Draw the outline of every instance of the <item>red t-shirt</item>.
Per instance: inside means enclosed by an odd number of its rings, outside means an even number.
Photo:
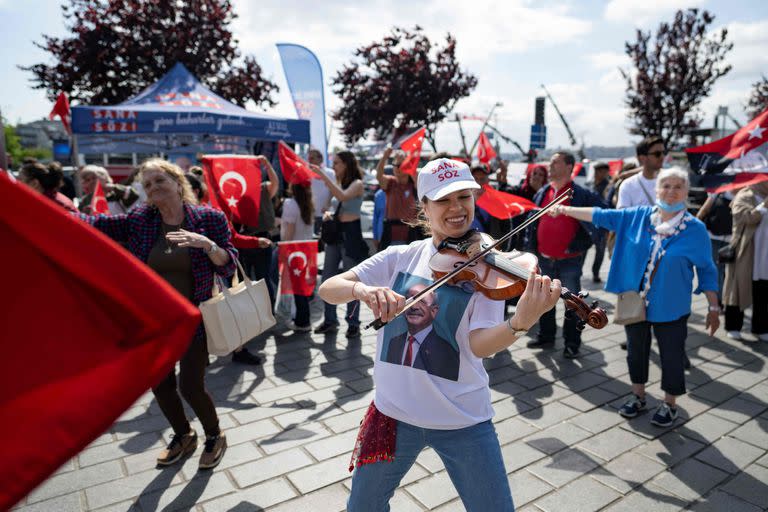
[[[574,238],[580,227],[579,221],[573,218],[563,215],[556,217],[545,215],[539,219],[538,234],[537,232],[538,251],[541,255],[551,259],[560,259],[574,257],[582,253],[570,253],[566,252]],[[550,187],[545,194],[540,206],[543,207],[552,202],[555,197],[564,191],[572,188],[572,181],[561,190],[555,191],[554,187]],[[570,198],[562,203],[562,205],[571,205]]]
[[[386,186],[383,187],[387,198],[386,205],[386,219],[393,220],[400,220],[405,222],[409,222],[415,220],[417,212],[417,207],[416,188],[410,179],[404,184],[400,183],[396,177],[384,175]]]

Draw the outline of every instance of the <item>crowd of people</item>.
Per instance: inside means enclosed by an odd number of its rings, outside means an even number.
[[[751,331],[760,340],[768,342],[768,181],[747,187],[734,194],[711,194],[696,216],[688,212],[689,173],[679,168],[662,169],[666,152],[663,140],[653,136],[636,145],[637,163],[611,177],[607,163],[593,163],[593,179],[583,186],[573,182],[574,155],[557,151],[546,164],[530,165],[520,184],[508,184],[507,162],[499,161],[494,179],[490,168],[436,155],[414,174],[402,170],[407,155],[387,147],[374,170],[379,189],[374,198],[373,245],[364,240],[360,216],[365,192],[361,165],[350,150],[334,153],[330,169],[317,149],[309,152],[310,167],[317,177],[310,184],[285,183],[266,157],[258,157],[264,173],[257,225],[233,225],[222,212],[206,206],[209,194],[200,167],[185,173],[176,164],[153,158],[139,166],[126,184],[115,184],[103,167],[86,165],[78,173],[81,198],[67,197],[61,165],[27,161],[18,172],[18,180],[116,240],[195,305],[210,298],[214,276],[232,277],[237,257],[252,279],[266,279],[274,307],[277,291],[275,242],[322,238],[323,225],[331,221],[339,227],[335,238],[324,239],[324,260],[320,290],[314,297],[294,296],[295,311],[290,327],[293,331],[332,334],[339,330],[338,305],[345,303],[346,338],[360,337],[360,305],[364,305],[387,325],[378,331],[374,376],[375,398],[362,425],[355,454],[357,462],[348,510],[383,510],[423,447],[435,448],[468,510],[513,510],[512,497],[493,424],[488,379],[481,360],[509,347],[537,325],[527,347],[538,350],[554,349],[557,342],[556,306],[562,287],[578,294],[587,250],[595,250],[590,279],[598,285],[606,251],[611,259],[605,290],[617,294],[636,291],[642,299],[645,319],[625,326],[627,363],[633,393],[618,413],[632,419],[644,409],[653,334],[658,341],[664,397],[650,421],[665,428],[677,419],[677,398],[685,393],[685,369],[690,366],[685,349],[693,293],[705,293],[709,305],[704,326],[714,335],[724,311],[727,336],[743,341],[744,310],[753,308]],[[530,252],[538,258],[538,274],[532,274],[511,315],[505,318],[506,306],[475,291],[449,285],[425,292],[433,280],[428,261],[446,238],[461,238],[473,229],[498,237],[521,224],[526,215],[500,220],[475,203],[486,185],[528,199],[545,208],[567,190],[572,195],[510,241],[505,249]],[[208,358],[204,329],[200,327],[180,362],[178,380],[174,370],[152,392],[173,430],[173,438],[157,459],[159,465],[170,465],[196,450],[198,439],[185,414],[181,398],[190,403],[206,434],[199,468],[216,467],[226,451],[226,439],[204,380]],[[573,360],[581,356],[581,331],[575,317],[564,315],[562,357]],[[110,214],[91,215],[91,198],[98,181],[106,194]],[[232,355],[235,362],[260,365],[262,359],[243,347]],[[313,328],[309,311],[312,300],[323,300],[323,320]],[[725,247],[733,248],[733,261],[724,261],[719,255]],[[403,311],[412,297],[421,300]]]

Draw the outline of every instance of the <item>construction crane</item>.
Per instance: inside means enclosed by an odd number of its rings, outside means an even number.
[[[571,146],[577,147],[577,141],[569,125],[552,97],[546,88],[542,83],[541,86],[545,93],[555,110],[563,124],[566,130],[570,140]],[[584,145],[582,141],[582,146],[577,149],[578,154],[580,159],[583,160],[586,158],[584,152]]]

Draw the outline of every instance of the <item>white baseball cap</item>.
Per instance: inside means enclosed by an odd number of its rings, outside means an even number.
[[[418,171],[417,190],[419,199],[426,197],[430,200],[437,200],[453,192],[468,189],[477,189],[481,188],[472,175],[467,164],[456,160],[445,158],[441,158],[429,162]]]

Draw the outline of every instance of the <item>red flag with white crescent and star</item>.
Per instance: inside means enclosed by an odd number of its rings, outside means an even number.
[[[406,153],[406,157],[400,165],[400,170],[416,178],[424,137],[426,132],[426,128],[422,128],[417,131],[403,140],[400,144],[400,148]]]
[[[280,242],[278,246],[278,262],[281,284],[281,294],[307,296],[311,296],[315,288],[318,272],[317,258],[318,252],[318,243],[316,239],[311,241],[302,241]]]
[[[91,215],[104,214],[109,214],[110,211],[106,197],[100,180],[97,179],[93,194],[91,200],[91,208],[90,213]]]
[[[477,206],[485,210],[495,218],[504,220],[509,219],[528,211],[538,208],[535,203],[525,198],[496,190],[486,183],[483,187],[483,192],[478,198],[476,202]]]
[[[71,126],[71,112],[68,98],[65,92],[61,92],[58,96],[53,108],[49,115],[49,119],[53,120],[55,116],[59,116],[64,127],[68,134],[72,135]]]
[[[480,163],[485,165],[489,165],[492,159],[496,158],[497,154],[494,149],[492,145],[485,132],[481,132],[478,143],[478,151],[477,155]]]
[[[618,160],[612,160],[608,162],[609,170],[609,175],[613,177],[622,171],[624,163],[623,158]]]
[[[321,179],[309,168],[309,164],[301,158],[284,142],[280,141],[278,145],[278,155],[281,169],[284,178],[288,183],[297,184],[310,185],[312,179]]]
[[[232,155],[205,155],[202,159],[204,174],[210,193],[211,204],[225,213],[230,221],[234,223],[254,227],[258,226],[259,211],[261,194],[261,166],[258,158],[254,156]]]

